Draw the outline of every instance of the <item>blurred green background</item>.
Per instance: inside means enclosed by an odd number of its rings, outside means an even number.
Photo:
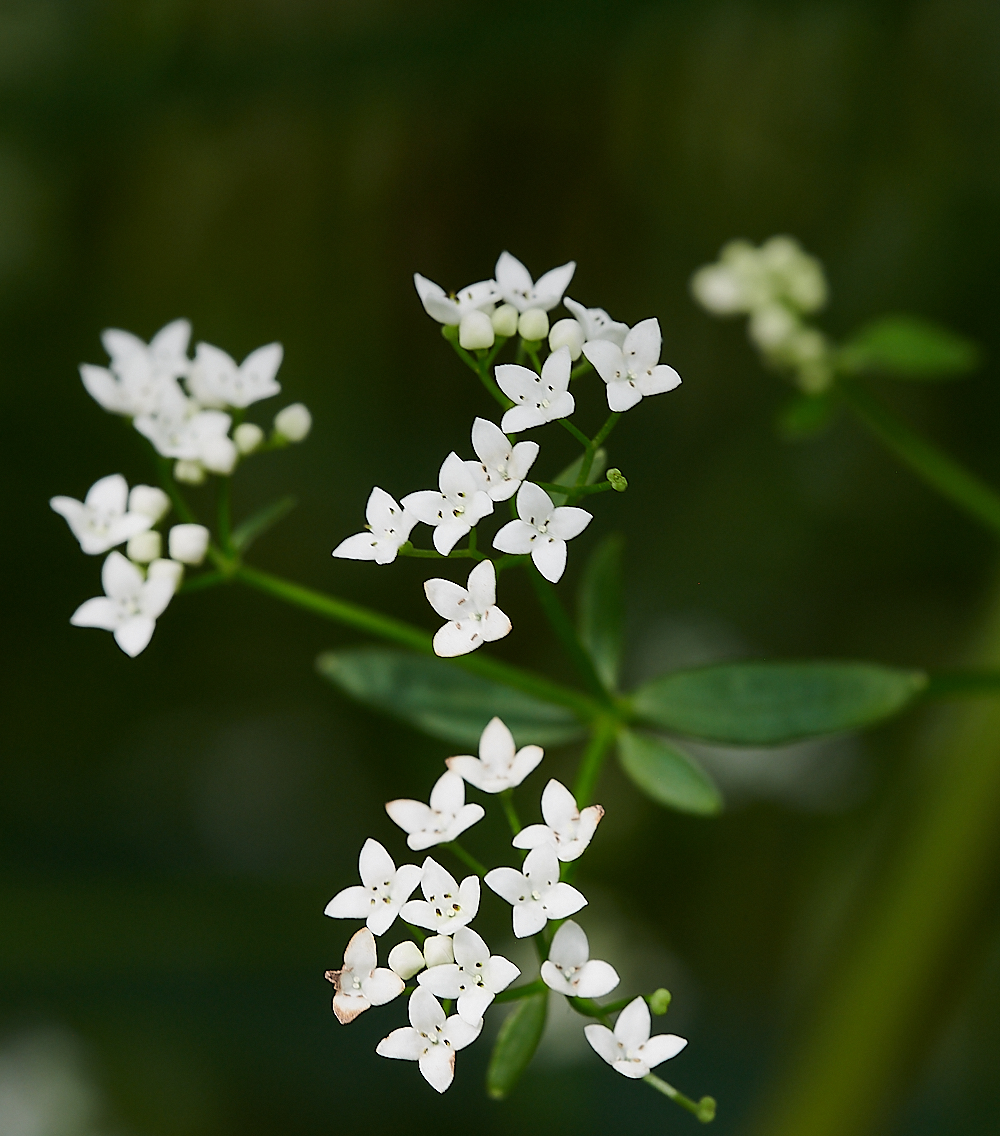
[[[656,314],[683,388],[628,415],[610,447],[631,491],[599,499],[562,590],[571,593],[586,549],[615,527],[626,533],[632,681],[674,665],[747,655],[852,657],[937,667],[964,659],[995,572],[992,540],[916,483],[847,420],[806,446],[778,442],[772,424],[789,391],[757,367],[740,325],[713,322],[689,301],[686,279],[730,237],[792,232],[828,266],[833,298],[824,323],[836,335],[874,314],[905,309],[948,323],[997,354],[1000,8],[984,1],[814,3],[509,0],[501,5],[376,0],[7,0],[0,8],[0,316],[5,358],[5,701],[0,846],[0,1105],[6,1136],[296,1136],[473,1122],[477,1133],[691,1132],[694,1119],[602,1067],[560,1018],[516,1095],[499,1105],[481,1096],[488,1044],[463,1052],[454,1089],[440,1102],[410,1068],[377,1060],[370,1050],[400,1014],[375,1010],[346,1031],[333,1020],[323,970],[339,961],[346,930],[321,915],[326,899],[353,879],[357,848],[368,833],[404,851],[380,805],[387,795],[424,795],[448,748],[355,708],[313,674],[316,653],[357,638],[250,592],[224,588],[176,600],[141,658],[129,661],[106,635],[71,629],[68,615],[97,588],[99,561],[85,557],[45,502],[118,470],[132,482],[151,478],[135,436],[89,400],[75,373],[79,361],[104,362],[98,332],[110,324],[148,336],[178,315],[237,357],[274,338],[285,343],[284,392],[314,410],[309,443],[250,463],[236,482],[237,514],[291,491],[300,507],[256,548],[257,564],[432,627],[418,561],[383,569],[331,561],[330,548],[356,529],[372,483],[399,494],[431,485],[439,462],[490,404],[423,314],[410,281],[414,269],[451,288],[485,277],[507,247],[536,274],[571,257],[579,262],[570,295],[631,323]],[[704,753],[730,801],[720,820],[700,821],[657,810],[609,768],[598,793],[609,814],[578,879],[592,901],[593,939],[634,990],[669,985],[676,998],[666,1025],[692,1039],[666,1075],[688,1093],[719,1098],[718,1134],[747,1132],[781,1091],[780,1077],[888,842],[913,763],[931,760],[939,714],[922,710],[877,733],[768,754]],[[893,1136],[996,1132],[1000,938],[994,887],[933,990],[898,1092],[878,1130]],[[885,389],[887,399],[986,477],[1000,478],[995,364],[962,384]],[[506,606],[518,630],[499,653],[563,673],[560,655],[539,658],[531,597],[514,589]],[[547,474],[573,452],[553,430],[542,438]],[[582,399],[584,424],[600,421],[600,391]],[[23,1127],[33,1106],[63,1126]],[[549,772],[571,768],[573,751],[552,751]],[[502,851],[500,828],[487,829],[479,847]]]

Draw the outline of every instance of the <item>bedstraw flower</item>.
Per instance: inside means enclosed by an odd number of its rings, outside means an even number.
[[[283,349],[281,343],[273,343],[252,351],[239,366],[227,352],[203,342],[198,344],[188,379],[188,386],[193,396],[204,406],[220,408],[226,407],[245,408],[256,402],[278,394],[282,389],[275,377],[283,358]]]
[[[466,536],[479,521],[493,512],[493,503],[485,489],[483,479],[475,463],[462,461],[453,451],[444,461],[439,472],[439,491],[417,491],[402,498],[402,505],[415,519],[434,527],[433,541],[436,551],[446,556],[461,537]]]
[[[536,309],[546,313],[559,304],[575,270],[575,262],[571,261],[547,272],[534,283],[525,266],[505,250],[498,259],[495,270],[496,283],[500,298],[512,305],[521,313]]]
[[[439,998],[457,999],[457,1013],[472,1025],[481,1025],[483,1015],[498,993],[511,984],[520,974],[519,968],[502,956],[490,954],[488,946],[478,933],[466,926],[456,932],[453,940],[454,962],[429,968],[419,975],[418,983]]]
[[[418,986],[410,998],[408,1008],[410,1026],[396,1029],[380,1042],[375,1053],[388,1058],[417,1061],[422,1076],[439,1093],[444,1093],[453,1082],[456,1052],[472,1043],[479,1035],[482,1025],[474,1026],[458,1015],[447,1017],[436,998],[425,988]]]
[[[479,758],[463,755],[446,758],[448,768],[462,777],[466,782],[487,793],[498,793],[518,785],[537,767],[544,755],[544,750],[536,745],[526,746],[515,752],[515,743],[510,731],[500,718],[494,716],[482,732],[479,745]]]
[[[567,883],[559,881],[559,861],[551,845],[541,845],[531,851],[525,859],[522,870],[506,867],[493,868],[484,878],[484,882],[497,894],[513,906],[513,931],[517,938],[527,937],[540,932],[549,919],[563,919],[573,914],[587,904],[586,898],[576,889]]]
[[[362,928],[353,935],[345,950],[343,967],[339,970],[326,972],[325,978],[334,984],[336,992],[333,999],[333,1010],[340,1024],[348,1024],[370,1007],[386,1004],[404,991],[404,981],[390,969],[377,967],[377,950],[374,936],[368,928]]]
[[[477,417],[472,428],[472,446],[480,460],[487,493],[493,501],[502,501],[511,498],[527,475],[539,452],[538,443],[531,441],[522,441],[512,445],[502,430],[490,421]]]
[[[573,314],[583,333],[583,341],[607,340],[621,346],[629,330],[628,325],[612,319],[603,308],[587,308],[567,296],[562,303]]]
[[[74,626],[99,628],[113,632],[116,643],[129,657],[135,657],[147,646],[155,629],[155,621],[168,605],[174,593],[174,586],[171,580],[163,577],[144,579],[142,572],[119,552],[111,551],[102,568],[102,582],[106,595],[88,600],[75,611],[70,621]]]
[[[519,489],[516,502],[519,519],[508,522],[494,537],[493,547],[501,551],[513,554],[530,554],[535,567],[548,581],[557,582],[564,573],[567,557],[567,541],[579,535],[591,521],[592,515],[585,510],[571,506],[555,506],[548,494],[534,483],[524,482]]]
[[[628,332],[621,346],[607,340],[593,340],[584,345],[583,352],[607,384],[608,407],[615,412],[622,412],[634,406],[644,397],[667,392],[681,384],[681,378],[673,368],[659,363],[661,336],[658,320],[651,318],[640,322]]]
[[[528,368],[515,364],[502,364],[495,368],[496,380],[502,391],[516,405],[505,412],[500,428],[506,433],[517,433],[571,415],[575,409],[575,399],[568,389],[571,370],[570,348],[563,346],[546,357],[540,375]]]
[[[129,493],[127,483],[122,475],[116,474],[101,478],[90,487],[83,502],[67,496],[56,496],[50,499],[50,507],[65,519],[84,552],[90,555],[102,554],[150,528],[154,521],[147,513],[129,510]]]
[[[438,630],[433,639],[433,649],[439,657],[454,657],[471,652],[486,642],[491,642],[505,637],[511,630],[511,621],[496,605],[496,572],[492,561],[486,560],[476,565],[469,574],[466,588],[447,580],[436,578],[426,581],[424,587],[428,601],[438,614],[449,621]]]
[[[409,799],[398,799],[386,803],[385,808],[391,819],[408,834],[407,843],[412,850],[422,850],[435,845],[452,841],[468,828],[483,818],[484,810],[480,804],[465,804],[464,781],[458,773],[447,771],[439,777],[430,794],[429,804]]]
[[[417,518],[396,502],[392,496],[376,486],[371,492],[366,507],[367,532],[357,534],[342,541],[332,553],[334,557],[358,560],[372,560],[379,564],[388,564],[394,561],[401,546],[409,539],[412,528],[417,522]]]
[[[557,930],[550,946],[547,960],[542,963],[540,973],[545,984],[554,991],[570,997],[593,998],[604,996],[619,985],[619,975],[608,962],[589,958],[589,944],[586,934],[576,922],[569,920]]]
[[[422,868],[412,864],[406,864],[397,869],[390,855],[380,843],[369,837],[361,849],[358,862],[361,885],[355,885],[342,890],[327,904],[323,914],[333,918],[364,919],[369,930],[376,936],[384,934],[395,920],[404,904],[418,885],[422,876]]]
[[[450,873],[430,857],[424,860],[421,887],[424,900],[410,900],[402,908],[402,917],[406,922],[434,931],[436,936],[451,936],[460,928],[465,926],[477,916],[480,900],[480,880],[475,874],[464,878],[460,885]],[[433,965],[431,951],[425,941],[425,958],[429,965]],[[440,956],[439,950],[434,952]]]
[[[548,782],[541,798],[541,809],[545,823],[528,826],[516,835],[511,843],[517,848],[532,849],[545,844],[552,846],[560,860],[566,862],[576,860],[588,846],[605,811],[601,805],[593,805],[580,810],[572,793],[557,780],[553,779]]]
[[[676,1056],[687,1044],[686,1040],[672,1033],[650,1037],[651,1020],[649,1009],[641,995],[624,1008],[619,1015],[613,1030],[597,1023],[586,1026],[584,1031],[588,1041],[597,1054],[624,1076],[633,1079],[640,1079],[661,1063]]]

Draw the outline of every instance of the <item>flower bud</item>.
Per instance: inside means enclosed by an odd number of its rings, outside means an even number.
[[[708,1123],[715,1119],[717,1105],[715,1099],[709,1096],[704,1096],[699,1100],[695,1114],[696,1118],[703,1123]]]
[[[518,322],[518,332],[522,339],[527,340],[539,341],[545,338],[549,331],[548,315],[540,309],[530,309],[520,315]]]
[[[151,561],[147,570],[147,580],[167,579],[172,583],[175,591],[179,588],[183,578],[184,566],[179,561],[162,558]]]
[[[180,482],[193,485],[200,485],[206,481],[206,472],[200,461],[183,459],[176,462],[173,470],[175,479]]]
[[[428,937],[425,941],[423,948],[423,954],[428,968],[435,966],[449,964],[454,962],[453,945],[450,937],[442,935]]]
[[[459,345],[466,350],[472,350],[492,347],[495,337],[493,325],[489,315],[481,311],[472,311],[463,316],[459,326]]]
[[[615,468],[610,468],[606,474],[606,478],[614,491],[621,493],[626,491],[628,487],[628,482],[619,469]]]
[[[647,1001],[651,1012],[655,1015],[662,1015],[666,1013],[672,999],[670,992],[664,988],[659,988],[647,997]]]
[[[277,434],[291,442],[302,442],[311,431],[312,421],[311,413],[303,403],[295,403],[286,407],[277,414],[274,420],[274,427]]]
[[[245,455],[251,453],[259,447],[264,440],[264,432],[258,425],[251,423],[243,423],[236,428],[233,433],[233,439],[239,452]]]
[[[572,318],[565,318],[553,325],[549,333],[549,349],[554,352],[564,345],[568,347],[571,359],[575,361],[581,356],[584,339],[584,330],[578,321]]]
[[[185,523],[173,526],[169,531],[168,542],[170,557],[185,564],[200,565],[204,559],[207,551],[210,535],[209,531],[204,525]]]
[[[425,967],[424,957],[418,945],[411,941],[405,941],[394,946],[388,955],[388,967],[404,981],[412,977]]]
[[[127,542],[126,553],[129,559],[136,563],[145,564],[155,560],[161,556],[162,546],[161,534],[155,530],[148,530],[132,536]]]
[[[204,445],[201,455],[201,461],[205,468],[211,472],[221,475],[229,475],[233,470],[238,459],[238,451],[234,442],[228,437],[224,436],[212,439]]]
[[[128,497],[128,511],[149,517],[152,523],[156,524],[169,510],[171,504],[169,496],[160,488],[141,484],[133,487]]]
[[[517,331],[519,314],[517,309],[509,303],[505,303],[496,308],[492,314],[491,321],[496,335],[508,338],[514,335]]]

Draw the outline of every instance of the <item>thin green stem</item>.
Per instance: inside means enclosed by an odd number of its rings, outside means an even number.
[[[441,846],[448,849],[469,868],[477,875],[481,877],[485,875],[487,870],[484,865],[459,844],[457,840],[455,840],[442,844]]]
[[[570,375],[570,380],[572,381],[592,371],[593,367],[589,360],[584,359],[573,368]]]
[[[444,335],[444,329],[442,329],[442,333],[447,340],[452,346],[459,358],[472,370],[476,373],[480,375],[480,369],[478,360],[459,344],[456,333],[454,338],[448,335]]]
[[[215,571],[200,574],[184,581],[179,590],[178,594],[188,594],[228,582],[230,578],[221,572]]]
[[[590,446],[590,439],[577,427],[567,419],[557,419],[561,425],[583,446],[585,450]]]
[[[231,518],[231,477],[225,476],[218,479],[217,494],[217,537],[223,551],[230,556],[236,555],[232,543]]]
[[[641,1079],[646,1083],[690,1112],[702,1123],[707,1123],[715,1119],[716,1109],[716,1103],[714,1099],[706,1096],[697,1102],[681,1093],[668,1083],[650,1073]]]
[[[592,693],[605,702],[609,702],[609,696],[598,675],[591,659],[581,644],[571,621],[561,604],[552,583],[543,577],[533,563],[526,565],[530,579],[541,607],[579,673]]]
[[[512,833],[515,837],[521,831],[522,827],[516,809],[513,798],[513,790],[509,788],[504,790],[500,794],[500,799]]]
[[[614,428],[621,416],[620,412],[613,412],[609,416],[596,436],[592,439],[588,440],[576,483],[572,491],[567,497],[567,504],[571,505],[587,491],[587,487],[596,452],[610,433]]]
[[[407,928],[418,944],[422,946],[427,936],[426,931],[416,926],[401,920]]]
[[[554,483],[536,482],[540,487],[550,494],[557,493],[569,497],[574,495],[577,497],[605,492],[612,489],[611,484],[607,482],[589,486],[585,485],[580,487],[559,485]]]
[[[594,723],[590,739],[581,759],[574,785],[574,794],[580,807],[585,807],[591,802],[604,761],[617,733],[617,720],[610,716],[606,716]]]
[[[464,549],[454,549],[448,554],[442,554],[432,549],[426,549],[414,548],[410,542],[407,542],[398,549],[397,555],[414,558],[440,559],[438,560],[451,559],[471,558],[481,561],[489,557],[472,547]]]
[[[197,523],[195,515],[188,505],[180,491],[176,481],[173,476],[170,461],[160,455],[150,446],[155,462],[161,486],[170,498],[174,508],[183,523]]]
[[[541,993],[545,992],[547,988],[543,980],[539,978],[530,983],[515,987],[510,987],[498,993],[493,1000],[497,1003],[515,1001]]]

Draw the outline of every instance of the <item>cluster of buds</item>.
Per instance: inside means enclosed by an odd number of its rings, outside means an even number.
[[[801,390],[811,395],[826,391],[833,380],[832,347],[821,331],[806,324],[804,317],[821,309],[827,300],[827,287],[822,265],[789,236],[773,236],[758,247],[741,240],[730,241],[721,250],[718,260],[697,270],[690,281],[694,298],[710,313],[721,316],[747,314],[749,337],[770,365],[790,373]]]

